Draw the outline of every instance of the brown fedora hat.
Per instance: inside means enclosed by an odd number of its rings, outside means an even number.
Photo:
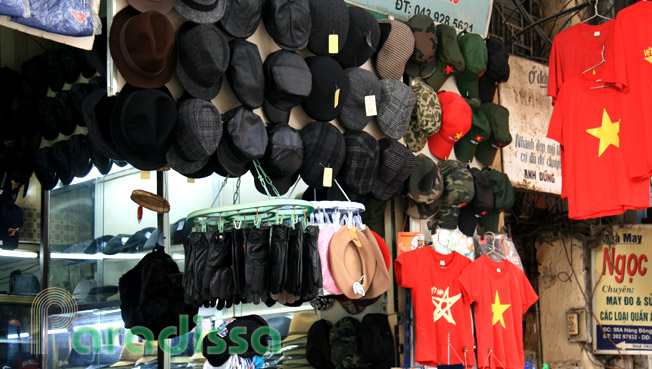
[[[391,278],[385,266],[384,258],[376,239],[369,227],[365,227],[362,231],[363,235],[367,238],[370,244],[371,244],[376,263],[376,269],[374,277],[368,292],[363,299],[373,299],[385,293],[389,288],[391,284]]]
[[[127,3],[137,10],[141,12],[152,11],[157,11],[163,14],[167,14],[173,7],[176,1],[177,0],[127,0]]]
[[[109,36],[110,53],[119,71],[128,83],[134,86],[142,88],[155,88],[165,85],[171,78],[176,70],[178,51],[173,25],[165,15],[157,11],[148,11],[141,13],[131,7],[126,7],[114,16]]]
[[[360,283],[366,294],[368,292],[374,278],[376,270],[376,260],[374,256],[373,246],[365,235],[361,231],[354,227],[342,226],[334,235],[330,243],[329,256],[329,261],[333,277],[337,285],[345,296],[351,299],[361,299],[363,295],[354,290],[354,283]]]

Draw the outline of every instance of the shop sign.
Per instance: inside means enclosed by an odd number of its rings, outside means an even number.
[[[503,170],[510,177],[513,187],[540,192],[561,195],[561,165],[560,144],[546,137],[552,110],[551,99],[547,96],[548,66],[522,58],[510,55],[509,63],[510,67],[510,76],[509,81],[499,86],[499,103],[508,109],[510,113],[510,131],[512,138],[512,143],[502,149],[503,157]]]
[[[652,226],[637,226],[630,228],[614,228],[613,244],[604,243],[600,246],[592,250],[592,278],[594,287],[593,311],[602,329],[592,318],[594,352],[601,354],[617,354],[616,346],[621,354],[642,355],[652,355]]]
[[[487,35],[493,0],[350,0],[346,0],[346,2],[384,14],[393,16],[398,19],[407,20],[411,15],[418,14],[424,14],[433,19],[436,23],[447,24],[461,31],[465,30],[479,34],[486,38]]]

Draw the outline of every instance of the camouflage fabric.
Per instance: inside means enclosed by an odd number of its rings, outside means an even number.
[[[454,27],[444,24],[438,24],[436,28],[438,47],[436,53],[436,68],[432,75],[424,81],[438,91],[447,79],[454,74],[461,72],[465,69],[465,61],[459,46],[457,39],[457,33]]]
[[[423,154],[418,154],[416,160],[416,165],[408,180],[407,187],[407,197],[419,203],[427,204],[431,204],[441,197],[444,188],[442,176],[436,163],[429,157]]]
[[[337,322],[330,331],[329,335],[331,350],[331,362],[339,369],[350,369],[369,368],[371,364],[362,358],[359,351],[356,335],[360,322],[352,317],[344,317]]]
[[[460,209],[459,207],[454,207],[450,206],[448,207],[442,207],[436,217],[436,224],[441,228],[449,229],[453,229],[453,230],[457,228],[458,220]]]
[[[423,203],[419,203],[409,198],[405,198],[403,202],[403,211],[409,216],[418,219],[426,219],[432,217],[436,215],[440,212],[441,204],[441,198],[439,198],[433,202],[428,204]]]
[[[462,163],[456,160],[445,160],[440,163],[440,169],[444,182],[444,191],[442,197],[442,212],[444,207],[459,207],[464,206],[470,202],[474,196],[474,186],[473,177],[469,169]]]
[[[435,54],[437,47],[437,41],[436,28],[433,20],[425,14],[417,14],[410,17],[406,24],[410,27],[415,39],[415,47],[412,56],[408,61],[405,68],[405,73],[414,77],[427,77],[432,74],[435,68]]]
[[[442,109],[437,94],[432,87],[423,82],[416,82],[412,87],[416,99],[416,103],[411,115],[410,123],[404,137],[404,139],[409,149],[414,152],[419,152],[424,148],[429,136],[438,132],[441,125]]]

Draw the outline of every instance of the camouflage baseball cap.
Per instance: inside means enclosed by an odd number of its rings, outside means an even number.
[[[511,208],[513,206],[514,198],[513,188],[508,175],[499,171],[489,169],[484,172],[489,179],[493,192],[494,202],[493,209],[480,218],[480,225],[487,231],[498,232],[500,213]]]
[[[405,73],[413,77],[427,77],[431,75],[435,68],[435,54],[437,46],[437,39],[435,23],[430,17],[424,14],[417,14],[410,17],[406,23],[411,29],[415,39],[415,45],[413,53],[411,57],[408,61],[405,67]]]
[[[476,151],[477,145],[490,137],[491,133],[491,127],[480,103],[472,99],[465,99],[465,100],[471,108],[472,114],[472,123],[471,128],[467,134],[454,144],[455,157],[462,162],[471,162]]]
[[[444,187],[442,176],[436,163],[426,155],[420,153],[416,159],[416,164],[414,169],[407,182],[407,192],[405,201],[403,203],[405,213],[414,218],[426,219],[434,215],[439,211],[441,203],[441,198]]]
[[[442,195],[442,206],[437,216],[437,220],[441,228],[454,229],[457,227],[459,212],[459,208],[468,204],[473,198],[475,194],[474,189],[473,177],[466,165],[456,160],[445,160],[440,163],[440,169],[444,182],[444,191]]]
[[[428,139],[428,137],[438,132],[441,124],[442,110],[437,93],[430,86],[423,82],[417,81],[412,87],[416,99],[416,103],[411,115],[410,123],[404,136],[404,140],[410,150],[417,152],[421,151],[424,147]]]
[[[461,96],[468,98],[477,98],[479,95],[479,79],[487,69],[488,53],[486,45],[482,37],[476,33],[464,33],[458,38],[460,49],[465,61],[465,70],[456,72],[455,79]]]
[[[465,61],[461,51],[457,39],[456,29],[446,24],[438,24],[436,28],[436,32],[438,43],[436,54],[436,68],[432,75],[428,77],[425,81],[437,91],[438,91],[447,79],[454,74],[461,72],[465,69]]]
[[[494,161],[497,151],[503,147],[509,145],[512,141],[512,137],[509,128],[509,113],[508,109],[500,105],[493,103],[483,103],[482,107],[489,122],[492,132],[490,138],[478,145],[475,155],[479,161],[486,165],[492,165]]]
[[[356,334],[360,325],[359,321],[352,317],[344,317],[337,322],[329,332],[331,351],[331,358],[332,362],[337,368],[348,369],[367,368],[372,364],[364,360],[360,354],[357,341]]]

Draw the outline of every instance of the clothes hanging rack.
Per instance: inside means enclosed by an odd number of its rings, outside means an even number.
[[[239,196],[239,185],[234,196],[234,205],[207,208],[190,213],[185,220],[190,224],[194,224],[195,229],[204,231],[211,226],[223,231],[229,224],[236,228],[251,225],[259,226],[264,221],[279,224],[290,219],[294,224],[300,220],[306,220],[308,216],[314,212],[315,208],[311,202],[303,200],[287,199],[282,198],[265,173],[258,162],[254,160],[254,167],[268,196],[269,200],[243,204],[235,204]],[[224,183],[219,191],[217,197],[224,187]]]

